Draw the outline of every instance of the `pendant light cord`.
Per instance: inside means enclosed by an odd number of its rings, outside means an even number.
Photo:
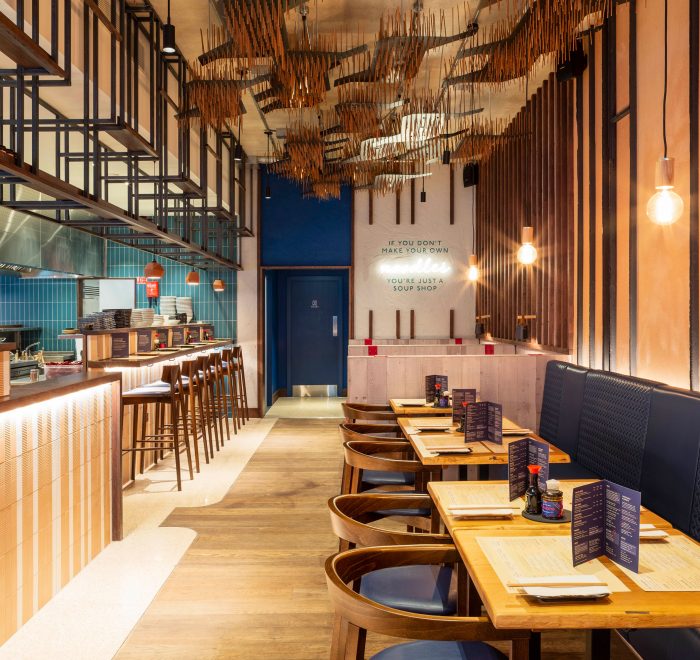
[[[663,98],[663,132],[664,158],[667,158],[667,140],[666,121],[667,109],[666,111],[667,101],[668,75],[668,0],[664,0],[664,75]]]
[[[168,10],[167,23],[170,24],[171,22],[170,4],[170,0],[168,0]]]

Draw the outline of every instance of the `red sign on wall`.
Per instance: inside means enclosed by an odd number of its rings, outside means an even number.
[[[484,351],[485,355],[494,355],[494,345],[492,344],[485,344],[484,347]]]
[[[143,276],[140,276],[136,278],[136,283],[139,284],[146,284],[147,282],[147,278]]]
[[[155,298],[159,297],[159,281],[146,281],[146,295],[148,299]]]
[[[378,354],[378,347],[376,346],[371,345],[367,347],[368,355],[369,356],[377,356]]]

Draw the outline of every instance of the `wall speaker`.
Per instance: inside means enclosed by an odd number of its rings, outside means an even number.
[[[557,66],[556,73],[556,78],[558,82],[564,82],[581,75],[587,69],[587,56],[583,48],[581,41],[578,41],[576,49],[572,50],[566,60]]]
[[[479,166],[477,162],[466,163],[463,170],[463,184],[465,188],[473,186],[479,184]]]

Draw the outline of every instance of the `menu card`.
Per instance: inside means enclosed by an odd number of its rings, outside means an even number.
[[[573,560],[575,566],[601,556],[605,556],[622,566],[635,572],[639,571],[639,536],[641,493],[606,480],[576,487],[573,492],[572,519],[572,542]]]
[[[193,342],[199,342],[201,338],[201,330],[200,326],[190,326],[190,336]]]
[[[184,328],[180,327],[172,327],[172,346],[180,346],[185,343],[184,336]]]
[[[541,490],[545,490],[549,469],[549,445],[531,438],[526,438],[508,443],[508,469],[509,495],[511,501],[525,494],[529,483],[529,476],[528,465],[537,465],[541,466],[538,481]]]
[[[157,340],[159,345],[164,344],[167,348],[168,344],[168,331],[166,330],[158,330],[157,333]]]
[[[435,400],[435,388],[436,384],[440,384],[442,393],[448,391],[448,377],[444,375],[430,375],[425,378],[426,403],[431,405]]]
[[[501,445],[503,440],[502,425],[502,405],[490,402],[479,402],[468,405],[466,409],[465,428],[465,442],[491,442]]]
[[[137,333],[137,352],[140,353],[148,352],[152,351],[153,347],[152,342],[152,330],[138,330]]]
[[[466,410],[462,403],[472,404],[476,402],[476,389],[453,389],[452,394],[453,422],[458,423],[459,424],[466,413]]]
[[[114,333],[112,336],[112,358],[127,358],[129,355],[129,333]]]
[[[203,326],[203,330],[205,330],[209,340],[213,340],[215,337],[214,330],[214,326],[212,325],[205,325],[207,326]]]

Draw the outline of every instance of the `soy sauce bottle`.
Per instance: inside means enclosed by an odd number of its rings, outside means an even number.
[[[525,493],[525,499],[526,503],[524,512],[532,515],[542,515],[542,493],[539,487],[538,479],[541,466],[537,465],[529,465],[527,466],[529,473],[529,485]]]

